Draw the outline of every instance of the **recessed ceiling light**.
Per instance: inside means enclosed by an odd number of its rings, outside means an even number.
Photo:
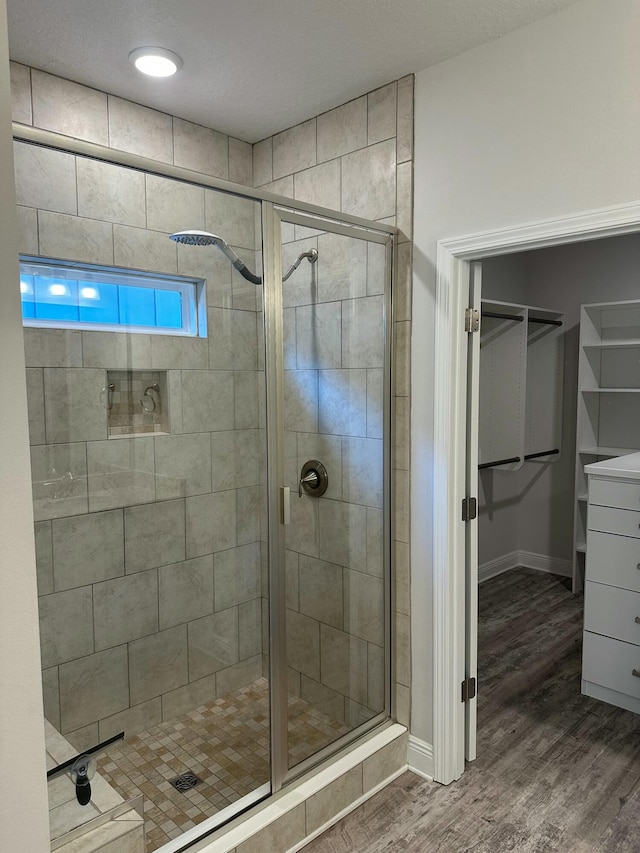
[[[161,77],[166,77],[171,76],[181,68],[183,63],[181,58],[175,53],[164,48],[156,47],[144,47],[133,50],[129,55],[129,59],[139,71],[150,76]]]

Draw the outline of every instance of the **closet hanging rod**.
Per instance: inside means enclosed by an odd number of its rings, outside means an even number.
[[[482,316],[485,317],[501,319],[507,319],[512,320],[518,322],[522,322],[524,319],[524,317],[520,315],[489,311],[482,310]]]
[[[533,317],[529,316],[528,318],[528,322],[556,326],[562,326],[563,324],[562,320],[552,319],[546,319]]]
[[[494,467],[507,464],[520,462],[522,458],[515,456],[517,457],[513,457],[486,463],[478,464],[478,470]]]
[[[547,451],[534,453],[525,455],[524,458],[525,461],[542,457],[546,456],[559,454],[560,450],[556,448],[557,449],[552,449]]]

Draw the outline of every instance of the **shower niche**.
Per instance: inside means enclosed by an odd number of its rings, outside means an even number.
[[[106,386],[103,391],[104,402],[108,413],[108,438],[135,437],[148,434],[159,435],[171,433],[166,371],[132,370],[108,370]]]

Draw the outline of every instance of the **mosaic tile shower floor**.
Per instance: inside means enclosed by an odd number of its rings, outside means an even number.
[[[109,747],[99,761],[99,772],[125,799],[144,794],[146,849],[149,853],[269,781],[269,696],[267,679],[261,678],[227,696],[214,700],[187,713],[180,719],[163,723]],[[289,758],[290,766],[314,753],[346,732],[349,728],[344,724],[333,720],[300,699],[289,696]],[[203,780],[197,786],[185,792],[178,792],[168,781],[188,770]]]

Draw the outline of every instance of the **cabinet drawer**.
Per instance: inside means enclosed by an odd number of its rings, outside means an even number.
[[[640,512],[593,505],[590,503],[588,507],[588,529],[603,532],[618,534],[633,537],[640,537]]]
[[[596,505],[640,511],[640,483],[630,483],[603,479],[591,478],[589,484],[589,502]]]
[[[587,581],[585,592],[584,629],[590,631],[630,643],[640,645],[640,623],[636,622],[636,618],[640,618],[640,593]]]
[[[633,676],[633,671],[640,673],[640,647],[618,640],[585,631],[583,637],[583,661],[582,676],[585,680],[636,698],[640,698],[640,677]]]
[[[640,592],[640,539],[593,531],[589,531],[587,535],[586,580]]]

